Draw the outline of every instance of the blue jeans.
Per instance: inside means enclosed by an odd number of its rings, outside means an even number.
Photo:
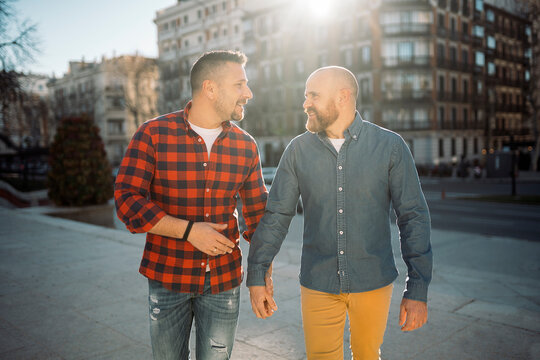
[[[212,294],[210,287],[210,277],[207,273],[203,294],[173,292],[163,287],[159,282],[148,280],[149,286],[149,298],[150,332],[154,360],[179,360],[190,359],[189,340],[193,319],[195,319],[196,333],[196,360],[222,360],[230,359],[233,346],[239,313],[240,287],[222,293]]]

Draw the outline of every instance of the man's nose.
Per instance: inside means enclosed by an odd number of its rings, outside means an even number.
[[[247,85],[244,92],[244,96],[249,99],[253,98],[253,94],[251,90]]]

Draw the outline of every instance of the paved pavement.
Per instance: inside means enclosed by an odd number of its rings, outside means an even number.
[[[146,281],[137,271],[144,243],[144,235],[134,235],[124,230],[116,230],[44,215],[46,208],[38,207],[18,210],[0,208],[0,359],[151,359],[151,351],[149,343]],[[540,359],[540,243],[448,231],[434,230],[432,238],[435,262],[434,275],[429,295],[429,321],[423,329],[410,333],[402,333],[397,325],[398,309],[404,282],[405,267],[400,258],[396,239],[398,230],[393,227],[396,261],[401,274],[396,281],[385,340],[382,350],[383,359],[483,359]],[[275,296],[280,310],[269,320],[259,320],[251,312],[247,288],[242,284],[241,310],[238,332],[232,359],[261,359],[276,360],[305,358],[300,311],[298,276],[303,217],[297,215],[291,225],[290,232],[274,265]],[[248,245],[244,242],[242,248],[246,254]],[[349,344],[345,340],[345,353]]]

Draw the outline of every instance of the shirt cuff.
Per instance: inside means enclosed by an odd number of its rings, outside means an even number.
[[[248,269],[247,275],[246,286],[250,287],[251,286],[264,286],[266,285],[265,280],[266,270],[253,270],[249,271]]]
[[[415,282],[407,282],[403,297],[412,300],[427,302],[427,299],[428,287],[426,284]]]

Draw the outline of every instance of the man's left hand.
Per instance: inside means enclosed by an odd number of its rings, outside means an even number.
[[[427,322],[428,316],[428,310],[426,302],[414,300],[403,298],[400,307],[399,323],[402,331],[412,331],[416,329],[420,328]]]

